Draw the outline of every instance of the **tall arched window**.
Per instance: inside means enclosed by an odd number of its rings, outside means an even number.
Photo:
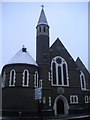
[[[23,72],[23,77],[22,86],[24,86],[28,87],[29,85],[29,72],[26,68]]]
[[[62,57],[58,56],[57,56],[53,58],[51,62],[51,72],[52,78],[51,76],[52,80],[52,85],[55,86],[69,86],[68,75],[68,68],[66,67],[68,67],[66,62]]]
[[[13,68],[10,72],[10,77],[9,86],[15,86],[16,73],[14,69]]]
[[[81,71],[80,75],[80,79],[81,87],[82,90],[86,90],[86,83],[84,74],[81,70],[80,73]]]
[[[34,87],[38,87],[38,72],[36,71],[34,75]]]
[[[6,75],[5,71],[4,71],[2,79],[2,88],[4,88],[5,87]]]

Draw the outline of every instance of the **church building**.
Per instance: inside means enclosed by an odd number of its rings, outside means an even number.
[[[59,38],[56,39],[54,43],[50,46],[49,35],[49,27],[44,10],[44,8],[42,7],[39,19],[36,28],[36,61],[34,60],[28,52],[27,48],[23,46],[9,62],[3,67],[2,72],[2,110],[3,116],[13,115],[14,116],[18,115],[18,113],[22,113],[23,117],[25,115],[38,115],[41,110],[43,115],[56,115],[54,116],[60,115],[81,114],[87,114],[90,109],[90,74],[82,62],[79,57],[78,57],[76,61],[74,61],[74,60]]]

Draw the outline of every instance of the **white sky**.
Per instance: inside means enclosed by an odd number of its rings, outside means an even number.
[[[76,2],[71,3],[69,2],[63,2],[65,3],[55,2],[37,2],[39,3],[33,2],[28,2],[30,3],[24,2],[17,2],[13,3],[7,2],[9,3],[3,2],[2,5],[2,63],[0,66],[2,69],[2,66],[8,62],[16,53],[18,51],[23,47],[21,46],[25,45],[27,48],[31,56],[35,59],[36,53],[36,26],[40,15],[41,7],[42,3],[45,7],[44,8],[48,23],[50,27],[50,46],[55,41],[57,37],[59,37],[61,41],[74,59],[75,61],[78,56],[79,56],[87,68],[88,68],[88,3],[86,2],[80,2],[82,3]]]

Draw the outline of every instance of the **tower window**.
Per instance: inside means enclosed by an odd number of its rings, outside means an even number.
[[[39,32],[41,32],[41,27],[39,27]]]
[[[36,71],[34,75],[34,87],[38,87],[38,72]]]
[[[29,85],[29,72],[26,68],[23,72],[23,77],[22,86],[24,86],[28,87]]]
[[[15,83],[16,73],[14,69],[13,68],[10,72],[10,77],[9,86],[15,86]]]
[[[46,32],[46,27],[44,25],[43,30],[43,32]]]
[[[86,83],[84,73],[81,71],[80,77],[81,87],[82,90],[86,90]]]
[[[58,56],[54,58],[53,58],[51,62],[51,73],[52,77],[51,78],[53,87],[54,86],[69,86],[68,75],[68,70],[66,61],[62,58],[62,57]]]

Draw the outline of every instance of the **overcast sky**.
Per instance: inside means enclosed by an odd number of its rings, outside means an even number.
[[[24,44],[30,54],[35,60],[36,58],[36,27],[40,14],[41,10],[41,6],[42,4],[44,5],[44,9],[47,19],[48,23],[50,27],[50,47],[54,41],[55,43],[56,38],[59,37],[61,41],[64,45],[68,51],[74,59],[75,61],[78,56],[80,57],[80,58],[87,68],[88,68],[88,2],[84,2],[78,3],[80,2],[70,3],[71,2],[63,3],[58,3],[54,2],[48,3],[35,3],[37,2],[31,3],[20,2],[10,3],[4,3],[6,2],[2,3],[2,63],[1,67],[2,66],[8,63],[9,60],[21,49]]]

